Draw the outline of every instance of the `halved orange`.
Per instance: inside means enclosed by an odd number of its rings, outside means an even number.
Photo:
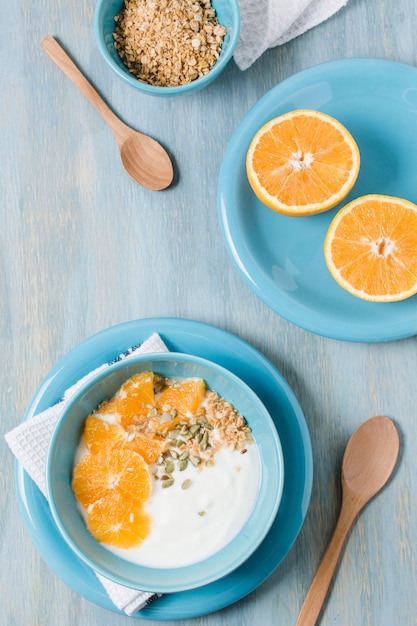
[[[149,499],[151,491],[151,481],[148,466],[142,456],[131,450],[114,447],[92,454],[85,454],[74,467],[72,481],[72,488],[76,498],[83,507],[88,508],[102,498],[119,496],[129,503],[141,505]]]
[[[127,549],[139,546],[150,533],[151,523],[151,518],[141,505],[128,501],[119,495],[115,497],[109,496],[103,498],[95,503],[88,512],[86,521],[87,526],[91,533],[98,541],[121,548]]]
[[[338,212],[329,226],[325,239],[324,248],[325,259],[330,272],[339,285],[358,298],[375,302],[392,302],[402,300],[417,293],[417,206],[407,200],[383,195],[374,194],[360,197],[351,202]]]
[[[312,110],[295,110],[273,119],[264,125],[255,135],[247,152],[246,167],[249,182],[254,192],[261,202],[278,213],[293,216],[304,216],[319,213],[334,207],[350,192],[357,178],[360,166],[360,154],[356,143],[349,131],[337,120],[326,114]]]

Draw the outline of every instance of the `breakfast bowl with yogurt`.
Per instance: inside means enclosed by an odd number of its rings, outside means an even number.
[[[61,535],[75,554],[96,572],[115,582],[135,589],[164,593],[184,591],[218,580],[240,566],[260,545],[274,521],[280,502],[284,479],[283,455],[278,434],[268,412],[256,394],[234,374],[212,362],[195,356],[177,353],[161,353],[131,357],[111,365],[90,378],[68,402],[54,431],[48,452],[46,475],[48,498],[53,518]]]

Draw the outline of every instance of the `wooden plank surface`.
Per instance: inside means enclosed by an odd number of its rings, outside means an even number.
[[[36,3],[18,0],[0,5],[3,34],[0,52],[1,253],[0,257],[2,434],[19,423],[37,386],[56,361],[85,338],[109,326],[137,318],[169,316],[193,319],[219,326],[243,338],[265,354],[289,382],[303,410],[311,434],[315,470],[311,503],[302,531],[284,562],[257,590],[238,603],[219,612],[180,623],[204,626],[294,625],[300,607],[334,525],[340,502],[339,467],[346,440],[357,425],[372,415],[383,413],[393,418],[401,434],[401,458],[393,481],[363,512],[351,534],[320,623],[324,626],[417,626],[417,464],[415,451],[417,346],[415,337],[387,343],[361,344],[338,341],[311,334],[279,317],[254,295],[235,270],[222,240],[217,215],[217,178],[223,155],[234,129],[253,104],[282,79],[319,62],[347,57],[381,57],[412,64],[417,63],[417,6],[414,0],[352,0],[335,16],[287,45],[267,52],[248,70],[241,73],[232,61],[219,81],[205,90],[185,98],[157,99],[137,93],[110,73],[95,44],[92,26],[93,0]],[[0,438],[0,624],[6,626],[121,626],[139,623],[96,606],[69,589],[44,562],[28,536],[16,502],[13,456]],[[113,136],[97,113],[40,48],[40,41],[49,33],[58,38],[114,110],[126,123],[157,138],[172,153],[177,174],[176,183],[166,192],[152,193],[136,185],[122,170]]]

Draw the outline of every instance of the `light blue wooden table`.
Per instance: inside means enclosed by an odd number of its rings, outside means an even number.
[[[254,103],[281,80],[316,63],[347,57],[378,57],[417,64],[417,10],[415,0],[352,0],[337,15],[287,45],[268,52],[243,74],[232,61],[219,81],[202,92],[183,99],[157,99],[137,93],[112,75],[97,50],[92,29],[94,0],[57,2],[19,0],[1,4],[2,42],[0,46],[1,212],[0,224],[1,370],[1,430],[3,434],[19,423],[41,380],[62,356],[92,334],[125,321],[156,316],[189,318],[218,326],[249,342],[274,364],[293,388],[310,430],[315,470],[310,506],[302,530],[284,562],[258,589],[237,603],[213,614],[182,621],[189,626],[247,626],[251,624],[290,626],[296,617],[333,527],[340,504],[339,469],[344,446],[353,429],[370,416],[383,413],[394,419],[401,434],[401,457],[393,480],[363,513],[352,531],[320,623],[324,626],[417,626],[417,515],[416,404],[417,346],[415,337],[383,343],[344,342],[310,333],[280,317],[255,296],[233,266],[221,235],[217,214],[216,188],[220,164],[233,131]],[[126,626],[138,622],[95,605],[74,592],[55,575],[33,545],[20,514],[15,492],[13,459],[2,437],[0,483],[0,624],[6,626]],[[156,193],[140,188],[123,171],[111,133],[97,113],[40,49],[40,40],[49,33],[58,37],[115,111],[129,124],[159,139],[173,155],[178,180],[168,191]]]

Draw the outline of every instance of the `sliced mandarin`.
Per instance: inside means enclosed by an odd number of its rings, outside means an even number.
[[[329,271],[340,286],[353,295],[362,299],[377,302],[393,302],[407,298],[417,293],[417,205],[404,199],[374,194],[360,197],[348,204],[336,214],[327,231],[324,247],[324,254]]]
[[[125,428],[131,425],[136,425],[145,424],[148,419],[150,411],[152,407],[148,404],[143,402],[140,398],[136,397],[127,396],[123,398],[118,398],[116,403],[117,419]]]
[[[89,415],[86,420],[84,430],[84,442],[88,450],[93,454],[95,454],[103,450],[112,446],[123,446],[127,441],[127,432],[118,424],[111,423],[93,415]]]
[[[151,492],[151,481],[148,466],[142,456],[131,450],[115,447],[104,449],[95,454],[85,454],[75,466],[73,471],[72,488],[77,499],[85,509],[104,497],[119,495],[131,503],[142,504],[148,500]]]
[[[125,396],[134,397],[138,399],[145,404],[153,406],[154,402],[154,373],[149,371],[145,372],[141,372],[132,376],[120,387],[120,395],[121,397]]]
[[[114,399],[114,406],[117,418],[125,428],[131,425],[138,424],[146,422],[150,411],[155,405],[155,400],[154,383],[155,377],[153,372],[141,372],[128,379],[122,386]]]
[[[165,449],[167,444],[164,439],[155,436],[149,437],[144,435],[134,427],[130,427],[126,430],[119,424],[113,424],[93,415],[87,417],[84,430],[84,441],[87,448],[93,455],[105,449],[113,446],[125,448],[135,451],[143,457],[147,464],[151,464],[155,462]]]
[[[159,399],[159,404],[162,410],[168,412],[175,410],[178,411],[179,416],[164,426],[169,429],[180,420],[180,416],[189,418],[195,416],[204,398],[206,391],[206,382],[201,379],[195,378],[185,380],[176,385],[167,387],[163,390]]]
[[[147,464],[151,464],[155,463],[162,453],[167,449],[168,445],[167,441],[157,435],[145,435],[136,431],[132,430],[128,432],[128,437],[130,440],[128,444],[130,447],[143,457]]]
[[[98,541],[121,548],[127,549],[139,546],[150,533],[151,522],[151,518],[141,505],[133,502],[120,494],[115,496],[113,495],[105,497],[96,502],[89,511],[87,515],[87,526],[92,534]]]

